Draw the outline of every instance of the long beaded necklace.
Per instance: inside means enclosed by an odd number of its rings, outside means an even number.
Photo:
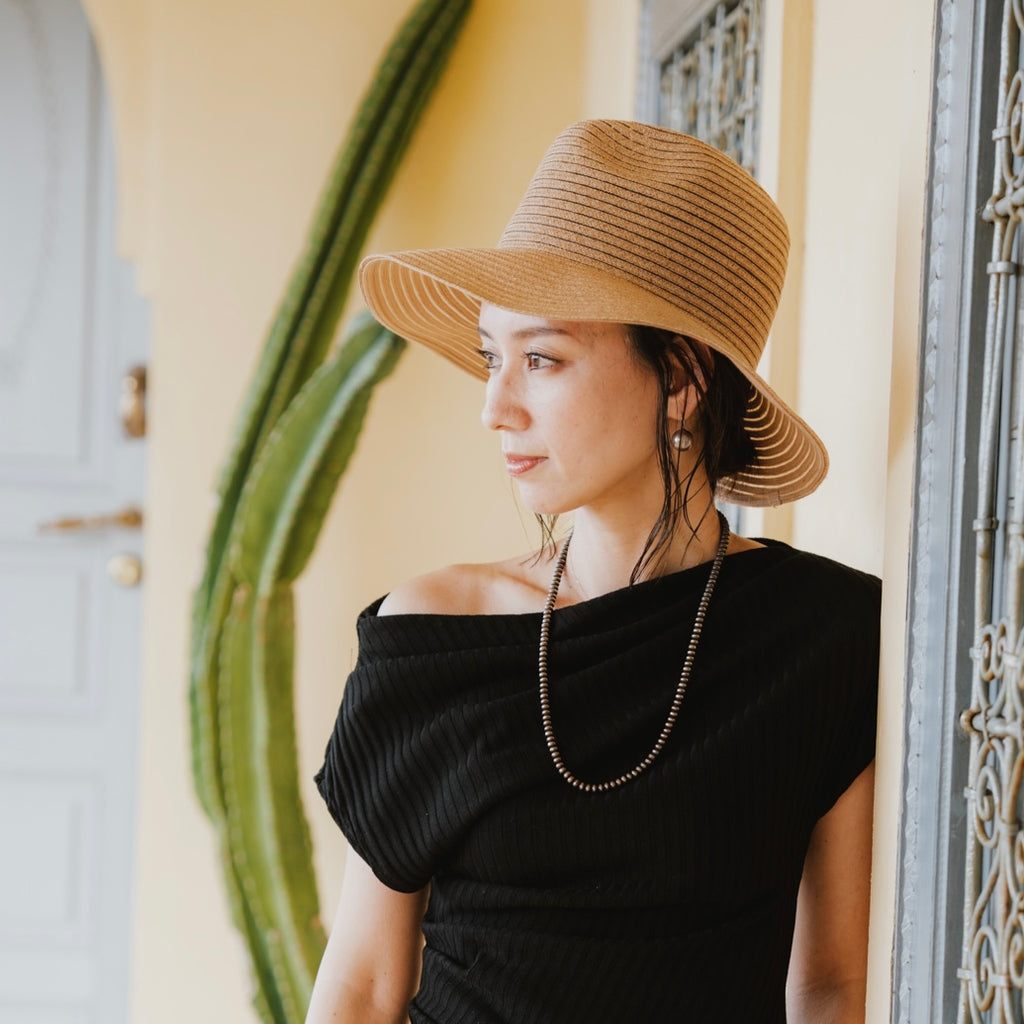
[[[670,710],[660,734],[648,755],[632,769],[614,779],[599,783],[588,783],[578,779],[565,764],[554,733],[549,696],[548,653],[551,617],[566,563],[571,535],[567,537],[560,550],[542,616],[539,650],[539,692],[544,736],[552,760],[561,777],[574,788],[589,793],[609,791],[635,779],[651,766],[663,749],[676,722],[686,691],[709,603],[719,575],[730,537],[728,522],[722,513],[718,512],[720,535],[717,551],[696,614],[684,662]]]

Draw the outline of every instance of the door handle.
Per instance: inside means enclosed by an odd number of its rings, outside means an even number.
[[[140,508],[130,506],[112,513],[89,516],[70,516],[40,523],[37,528],[41,531],[54,532],[83,532],[113,528],[128,529],[140,529],[143,524],[143,514]]]
[[[137,365],[128,370],[122,379],[122,386],[118,406],[120,418],[125,435],[131,438],[140,438],[146,435],[146,402],[147,372],[145,366]]]

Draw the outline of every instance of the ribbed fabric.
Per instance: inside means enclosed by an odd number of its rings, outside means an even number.
[[[784,991],[798,886],[808,840],[815,823],[871,760],[874,747],[880,585],[876,579],[823,558],[775,544],[726,557],[712,602],[680,718],[662,755],[640,779],[604,794],[579,794],[558,777],[544,744],[538,703],[536,662],[540,615],[412,615],[376,617],[377,602],[359,616],[359,660],[348,681],[318,783],[329,809],[355,849],[386,885],[408,892],[431,883],[421,988],[409,1009],[412,1024],[575,1024],[655,1022],[771,1024],[785,1020]],[[550,648],[552,707],[558,742],[569,766],[585,781],[603,781],[631,767],[651,748],[671,701],[708,568],[707,564],[555,611]]]

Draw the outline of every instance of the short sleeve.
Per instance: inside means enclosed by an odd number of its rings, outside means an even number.
[[[823,717],[828,724],[828,760],[822,772],[817,811],[819,818],[828,812],[840,797],[874,759],[876,741],[881,583],[877,578],[850,570],[852,579],[842,598],[842,628],[835,643],[832,677],[822,689],[828,704]]]
[[[390,619],[370,619],[378,604],[372,605],[360,617],[360,656],[346,682],[340,707],[325,752],[323,765],[314,779],[331,815],[353,849],[387,887],[404,892],[417,891],[427,884],[437,868],[437,839],[423,826],[430,817],[431,788],[415,784],[415,750],[419,715],[429,713],[420,708],[407,678],[415,659],[389,656],[386,650]],[[372,643],[365,644],[367,623],[374,622]]]
[[[389,735],[385,722],[369,719],[347,698],[361,683],[357,670],[349,678],[333,731],[326,747],[323,765],[315,777],[317,787],[330,813],[352,848],[369,866],[380,881],[390,888],[403,892],[414,892],[427,885],[435,867],[418,836],[414,812],[403,804],[401,793],[403,770],[397,759],[402,745],[399,735]]]
[[[454,865],[481,818],[510,795],[552,775],[546,749],[536,742],[535,638],[540,616],[493,616],[408,614],[379,617],[373,604],[358,618],[359,658],[348,679],[317,784],[332,815],[354,849],[384,884],[399,891],[414,892]]]

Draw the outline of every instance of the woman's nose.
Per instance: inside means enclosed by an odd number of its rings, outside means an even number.
[[[515,430],[524,428],[527,416],[514,384],[509,378],[505,367],[494,370],[488,378],[481,418],[483,425],[490,430],[511,429]]]

